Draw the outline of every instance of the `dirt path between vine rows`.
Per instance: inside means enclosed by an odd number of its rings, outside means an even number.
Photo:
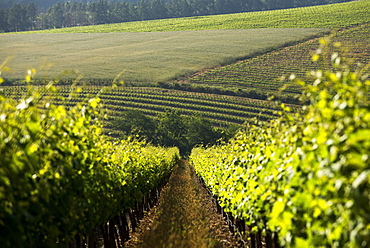
[[[144,248],[148,247],[153,248],[159,247],[164,248],[199,248],[240,247],[237,241],[230,232],[225,221],[221,215],[217,214],[216,209],[207,191],[202,186],[196,176],[193,168],[189,165],[187,161],[183,160],[175,167],[169,182],[163,190],[158,203],[146,216],[140,223],[137,232],[133,233],[130,240],[126,242],[125,247],[139,247]]]

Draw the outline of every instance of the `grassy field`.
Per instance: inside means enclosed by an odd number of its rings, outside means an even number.
[[[53,64],[48,73],[55,76],[63,70],[78,70],[85,79],[92,79],[101,78],[113,80],[119,73],[123,72],[121,79],[127,81],[154,82],[170,80],[176,76],[181,75],[201,69],[212,67],[257,53],[261,53],[266,50],[282,46],[286,43],[306,38],[328,30],[326,29],[248,29],[246,30],[222,30],[188,31],[157,32],[149,33],[113,33],[107,34],[99,33],[43,34],[10,34],[0,35],[0,51],[1,57],[12,57],[11,62],[7,65],[13,70],[2,76],[12,78],[23,78],[27,69],[34,67],[40,71],[39,75],[45,73],[45,69],[38,69],[48,64]]]
[[[2,58],[11,57],[12,61],[9,65],[14,71],[3,76],[14,78],[23,78],[25,71],[31,67],[40,68],[48,68],[53,65],[47,72],[54,76],[64,70],[77,70],[86,79],[106,79],[111,80],[122,72],[121,80],[139,82],[157,82],[166,81],[202,69],[230,63],[238,59],[247,57],[282,46],[286,43],[304,38],[330,29],[341,28],[370,22],[370,0],[365,0],[336,4],[269,11],[170,19],[123,23],[50,30],[12,34],[0,34],[0,54]]]
[[[191,17],[131,22],[91,26],[78,27],[48,30],[34,31],[38,33],[100,33],[123,32],[147,32],[170,31],[199,30],[224,29],[246,29],[269,28],[342,28],[370,21],[370,0],[363,0],[336,4],[326,5],[268,11],[252,12],[232,14]]]

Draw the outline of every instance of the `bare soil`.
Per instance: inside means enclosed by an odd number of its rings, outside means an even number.
[[[149,248],[163,247],[170,248],[174,247],[179,248],[191,247],[202,248],[240,247],[240,245],[235,237],[231,234],[225,221],[221,215],[217,213],[216,208],[212,201],[211,197],[196,177],[194,169],[189,165],[187,161],[182,160],[175,168],[166,187],[163,190],[158,203],[152,210],[148,212],[144,218],[140,223],[136,232],[132,234],[131,239],[125,243],[125,247],[134,247]]]

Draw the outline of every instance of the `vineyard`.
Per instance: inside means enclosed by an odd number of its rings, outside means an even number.
[[[248,120],[257,116],[261,120],[269,120],[275,118],[279,109],[274,103],[239,97],[225,96],[221,95],[158,89],[159,88],[150,88],[136,87],[132,88],[122,87],[118,87],[115,89],[110,89],[106,92],[100,93],[99,97],[104,105],[106,113],[110,116],[111,120],[120,115],[121,112],[128,110],[139,110],[147,114],[155,117],[159,114],[169,110],[177,110],[182,114],[187,116],[198,115],[210,119],[215,126],[226,126],[232,123],[241,124]],[[68,97],[72,89],[68,86],[58,87],[58,94],[62,95],[64,99],[58,98],[56,94],[45,94],[45,98],[52,98],[55,103],[63,103],[67,105],[74,105],[80,99],[86,99],[90,96],[98,95],[102,88],[101,87],[85,86],[80,87],[81,92],[73,97]],[[27,93],[27,87],[8,86],[2,88],[5,95],[12,98],[19,99]]]
[[[293,73],[298,77],[304,78],[307,70],[317,70],[317,65],[310,60],[310,55],[318,48],[318,39],[313,39],[308,41],[274,51],[229,65],[204,71],[181,81],[164,83],[160,86],[165,88],[149,87],[119,87],[104,93],[100,96],[110,120],[114,120],[121,112],[128,110],[139,110],[150,116],[154,117],[168,110],[177,110],[185,116],[199,115],[208,119],[216,126],[227,126],[232,123],[241,124],[256,117],[260,120],[269,120],[275,118],[280,110],[273,101],[265,101],[268,97],[273,96],[284,103],[294,103],[289,106],[295,110],[301,88],[297,85],[289,84],[283,91],[279,90],[288,82],[280,79],[282,75],[288,77]],[[335,33],[330,38],[336,42],[340,42],[347,50],[346,57],[352,58],[356,62],[364,64],[369,63],[370,45],[370,24],[365,24],[360,26],[346,29]],[[27,89],[22,86],[3,86],[5,95],[18,98],[24,94]],[[102,90],[102,86],[81,86],[81,91],[78,98],[83,99],[87,96],[91,97],[97,94]],[[58,90],[68,99],[67,105],[73,104],[77,98],[67,98],[70,91],[69,86],[58,86]],[[105,124],[109,127],[109,121]]]
[[[180,21],[183,27],[189,24],[190,30],[203,29],[191,22],[201,21],[204,25],[208,24],[201,18],[209,18],[211,23],[218,23],[217,18],[230,18],[225,28],[234,28],[234,30],[191,31],[179,32],[181,26],[171,25],[177,32],[158,32],[138,33],[141,29],[132,29],[132,34],[123,33],[107,34],[9,34],[0,36],[3,43],[4,55],[10,55],[9,50],[19,55],[8,62],[9,70],[2,73],[6,81],[16,75],[22,78],[30,62],[37,58],[50,58],[52,53],[61,65],[53,65],[46,60],[37,70],[37,77],[41,79],[54,74],[64,66],[73,70],[59,74],[62,82],[66,76],[82,78],[90,85],[111,84],[113,78],[125,81],[126,89],[116,89],[102,96],[102,101],[106,106],[109,119],[113,120],[124,110],[139,110],[151,116],[155,116],[169,109],[178,110],[184,115],[188,116],[198,114],[208,119],[216,126],[225,126],[231,123],[240,124],[255,117],[261,120],[268,120],[275,117],[277,108],[273,102],[264,101],[273,96],[276,100],[297,105],[300,87],[292,84],[283,87],[287,81],[279,79],[293,73],[300,77],[305,77],[305,71],[318,69],[309,59],[310,54],[317,49],[318,38],[290,46],[282,47],[284,42],[293,44],[303,37],[319,35],[324,29],[286,29],[281,26],[277,29],[235,30],[237,23],[248,26],[253,23],[259,23],[264,28],[276,27],[262,23],[261,19],[270,20],[285,19],[295,23],[296,27],[324,27],[322,18],[331,23],[326,28],[342,28],[332,34],[332,39],[343,43],[356,61],[364,63],[369,62],[369,24],[348,27],[360,23],[366,23],[369,19],[363,11],[370,2],[365,0],[347,3],[283,10],[190,18],[152,21],[118,24],[110,24],[112,29],[100,32],[115,32],[114,25],[137,25],[148,24],[165,26],[166,21],[173,22]],[[253,57],[226,66],[200,71],[187,78],[181,75],[204,68],[224,63],[228,64],[236,59],[249,56]],[[84,86],[80,95],[93,95],[100,91],[99,86]],[[312,25],[299,24],[302,13],[309,14]],[[8,88],[4,91],[14,91],[8,95],[17,96],[16,89]],[[98,28],[109,27],[103,25],[79,28]],[[338,19],[335,13],[341,13],[342,17]],[[64,28],[53,31],[63,32]],[[239,20],[237,16],[246,16]],[[94,79],[87,79],[90,77],[101,77]],[[166,81],[176,77],[180,79]],[[41,47],[39,42],[46,42]],[[141,86],[131,88],[127,86]]]
[[[325,62],[329,52],[335,51],[331,57],[332,67],[311,72],[310,81],[292,80],[303,88],[302,101],[312,103],[303,107],[299,114],[292,112],[290,107],[284,104],[280,105],[281,117],[267,122],[248,123],[230,142],[207,148],[199,147],[194,149],[189,157],[197,173],[227,213],[233,214],[231,219],[238,228],[245,244],[263,240],[268,247],[276,247],[277,244],[290,247],[313,247],[322,246],[345,247],[367,247],[369,241],[369,216],[368,191],[369,187],[370,119],[368,92],[370,84],[365,70],[354,73],[347,60],[339,56],[341,49],[339,42],[334,43],[331,50],[326,51],[327,40],[321,39],[322,46],[311,59],[315,62]],[[98,228],[105,246],[114,248],[117,242],[129,240],[129,231],[135,230],[138,220],[158,196],[158,191],[166,181],[179,157],[178,148],[161,148],[131,139],[116,141],[102,135],[101,115],[99,111],[101,99],[109,102],[114,95],[138,98],[161,99],[164,92],[173,95],[171,102],[177,99],[185,104],[196,95],[204,95],[214,107],[216,102],[229,104],[228,97],[199,93],[187,96],[175,91],[158,89],[150,94],[144,89],[117,88],[108,94],[99,87],[71,88],[56,87],[51,84],[40,87],[3,87],[5,95],[1,97],[0,130],[1,140],[0,151],[3,156],[1,168],[0,188],[1,206],[0,241],[7,247],[53,247],[57,244],[80,247],[84,244],[93,245],[96,239],[93,233]],[[244,106],[253,105],[259,101],[245,99]],[[75,99],[80,91],[85,102]],[[89,94],[98,95],[100,98],[89,98]],[[54,95],[58,88],[61,93],[58,97]],[[58,104],[58,98],[68,107]],[[32,78],[27,76],[26,81],[30,82]],[[241,101],[235,100],[236,106]]]
[[[319,38],[291,46],[268,53],[227,66],[213,69],[193,76],[188,79],[188,83],[198,86],[205,87],[213,87],[230,90],[239,91],[239,94],[244,91],[247,96],[265,99],[270,95],[275,95],[285,102],[295,98],[300,94],[301,88],[297,85],[291,84],[286,87],[282,93],[276,93],[285,85],[286,81],[281,80],[282,75],[288,77],[292,74],[305,79],[307,71],[318,69],[318,64],[313,63],[310,57],[317,48]],[[370,24],[367,24],[333,33],[331,36],[332,42],[339,42],[347,49],[346,57],[358,63],[365,64],[370,63],[370,34]]]
[[[368,95],[370,82],[365,71],[354,74],[338,51],[331,56],[333,68],[312,71],[310,81],[293,80],[304,88],[302,99],[312,104],[303,106],[301,114],[291,113],[289,107],[282,105],[283,113],[281,117],[268,123],[250,124],[227,144],[206,148],[197,148],[193,149],[190,159],[198,174],[210,189],[225,210],[234,216],[234,224],[238,226],[246,242],[251,238],[264,236],[269,248],[274,246],[273,240],[279,239],[281,245],[288,247],[368,247],[370,243],[369,189],[370,183],[369,167],[370,163],[370,116]],[[313,60],[326,61],[323,47],[313,58]],[[324,47],[328,41],[321,40]]]
[[[40,98],[40,91],[30,88],[27,95],[17,101],[1,96],[0,129],[0,152],[2,156],[0,170],[0,242],[3,247],[55,247],[56,243],[67,244],[73,240],[86,239],[87,235],[93,235],[93,230],[98,226],[108,235],[103,235],[106,247],[116,238],[113,229],[115,225],[119,225],[122,242],[128,238],[128,222],[133,227],[141,206],[155,199],[158,191],[170,174],[179,157],[178,148],[160,148],[131,139],[116,141],[102,135],[99,112],[99,98],[91,98],[86,105],[78,104],[71,108],[53,104]],[[53,89],[53,85],[49,85],[43,90]],[[130,215],[130,221],[127,221],[126,215]]]
[[[193,195],[199,195],[191,183],[182,185],[177,178],[187,178],[188,182],[199,179],[211,193],[220,211],[226,215],[234,233],[249,247],[370,247],[370,205],[369,201],[370,171],[370,116],[369,99],[370,29],[369,0],[330,5],[271,11],[138,22],[49,30],[44,32],[73,33],[69,34],[44,34],[36,33],[0,35],[4,51],[18,51],[18,55],[36,49],[39,37],[54,37],[37,52],[55,50],[73,40],[81,43],[69,52],[62,49],[57,53],[59,59],[70,62],[73,72],[63,72],[52,78],[51,64],[45,63],[38,69],[19,68],[21,80],[7,77],[18,70],[7,60],[0,65],[0,239],[0,247],[123,247],[144,217],[155,204],[172,174],[175,178],[168,198],[185,188]],[[190,165],[185,161],[179,162],[181,149],[177,147],[158,147],[140,137],[126,136],[122,139],[115,138],[115,124],[127,110],[138,110],[149,116],[156,117],[170,110],[188,118],[201,115],[216,127],[238,126],[241,130],[229,141],[219,140],[216,145],[196,146],[189,156]],[[110,75],[113,64],[120,66],[120,60],[111,60],[105,64],[100,59],[118,53],[118,43],[125,41],[137,56],[130,59],[143,62],[133,71],[121,69]],[[186,66],[175,73],[156,72],[161,78],[146,78],[154,69],[169,68],[152,59],[162,52],[164,56],[175,57]],[[82,74],[77,71],[79,59],[76,54],[81,47],[93,44],[100,45],[83,51],[83,60],[98,61],[91,69],[102,78],[82,80]],[[179,209],[194,209],[201,214],[201,204],[188,208],[194,198],[179,194],[176,199]],[[234,39],[232,54],[226,56],[217,50],[217,37],[225,37],[223,52]],[[171,219],[160,230],[176,229],[179,237],[185,233],[184,226],[172,224]],[[141,71],[147,81],[133,77],[127,81],[121,76]],[[246,37],[255,45],[240,50]],[[20,62],[23,66],[37,57],[36,53]],[[159,46],[170,45],[177,39],[177,50]],[[202,60],[197,67],[188,66],[189,61]],[[191,229],[193,219],[185,216],[186,225]],[[316,38],[329,30],[333,32],[324,38]],[[177,211],[167,211],[168,216],[177,217]],[[191,234],[198,238],[201,232],[192,230]],[[177,67],[170,59],[166,65]],[[244,29],[214,31],[209,29]],[[14,41],[23,36],[23,43]],[[151,69],[145,69],[149,60]],[[170,210],[177,209],[164,204]],[[196,55],[188,53],[193,49]]]

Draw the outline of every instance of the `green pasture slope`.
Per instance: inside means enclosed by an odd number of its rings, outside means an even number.
[[[167,81],[177,76],[202,69],[216,66],[230,60],[247,57],[254,53],[261,52],[274,47],[280,47],[287,43],[303,39],[328,30],[326,29],[254,29],[232,30],[182,31],[134,33],[78,33],[56,34],[12,34],[0,35],[0,53],[5,57],[12,57],[9,67],[13,70],[4,76],[23,78],[25,70],[34,65],[41,73],[45,72],[39,69],[44,64],[54,64],[47,72],[51,75],[55,75],[64,70],[72,70],[76,69],[88,79],[106,79],[111,80],[122,72],[121,80],[128,81],[151,82]]]
[[[215,124],[241,123],[255,116],[263,120],[275,118],[277,107],[271,102],[233,96],[238,94],[255,98],[264,98],[268,93],[275,92],[283,84],[276,78],[290,73],[309,69],[310,52],[318,47],[318,40],[313,38],[306,42],[299,42],[318,35],[329,30],[344,30],[333,35],[350,44],[357,49],[353,54],[364,62],[368,61],[369,42],[370,0],[365,0],[339,4],[272,11],[186,18],[114,24],[0,35],[0,53],[3,57],[10,56],[12,61],[8,63],[11,70],[2,74],[3,77],[23,77],[27,68],[34,67],[38,70],[37,77],[54,76],[63,69],[72,69],[82,73],[85,80],[90,78],[91,84],[100,80],[112,82],[114,77],[120,75],[119,79],[137,85],[155,85],[159,82],[170,80],[166,84],[158,83],[171,89],[149,88],[140,87],[119,89],[101,96],[106,105],[111,119],[115,118],[122,110],[139,109],[152,116],[169,109],[178,109],[185,115],[200,114],[211,120]],[[198,70],[204,71],[186,79],[182,78],[181,82],[171,81],[172,78],[193,72]],[[96,94],[101,89],[97,86],[87,86],[82,88],[84,94]],[[296,92],[296,88],[289,88],[282,99],[290,99]],[[216,66],[240,58],[251,58],[223,67]],[[19,95],[16,88],[7,88],[8,94]],[[297,45],[284,47],[287,43],[298,43]],[[199,92],[187,92],[173,89],[182,89]],[[210,67],[218,67],[212,70],[201,70]]]
[[[126,81],[139,81],[152,82],[165,81],[180,75],[232,61],[237,58],[249,57],[257,52],[262,52],[327,31],[334,28],[342,28],[370,21],[370,0],[365,0],[338,4],[270,11],[171,19],[123,23],[49,30],[12,34],[0,34],[0,54],[4,57],[12,57],[14,63],[10,65],[14,73],[6,76],[11,77],[23,77],[25,69],[31,66],[38,68],[42,65],[53,64],[49,72],[53,75],[63,69],[77,69],[88,79],[98,78],[111,79],[122,72],[122,79]],[[306,28],[315,28],[311,30]]]

